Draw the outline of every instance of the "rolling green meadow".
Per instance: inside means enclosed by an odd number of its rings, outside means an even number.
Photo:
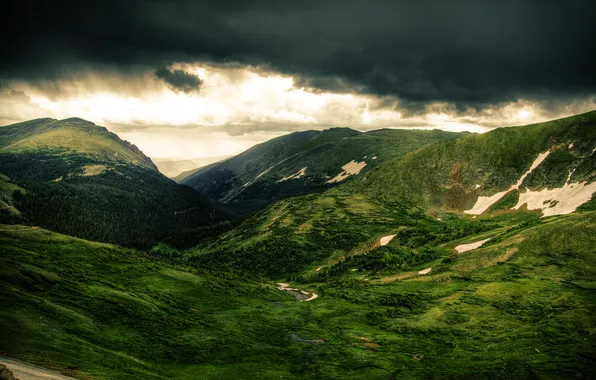
[[[0,316],[3,354],[46,366],[78,378],[187,378],[210,379],[241,378],[462,378],[534,378],[589,377],[594,366],[596,293],[594,245],[596,213],[588,212],[570,216],[556,217],[524,229],[489,231],[437,247],[439,254],[429,256],[427,261],[413,261],[406,257],[397,267],[389,263],[407,253],[394,244],[341,261],[318,272],[305,271],[295,286],[318,293],[319,299],[306,303],[276,289],[272,280],[242,278],[232,273],[206,271],[152,254],[72,238],[37,228],[2,225],[0,237],[3,249],[1,274],[3,307]],[[497,242],[470,252],[454,255],[453,245],[489,235],[504,236]],[[416,271],[428,267],[434,268],[429,275],[416,275]]]

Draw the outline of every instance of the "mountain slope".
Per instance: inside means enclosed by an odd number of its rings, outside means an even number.
[[[213,239],[204,241],[188,253],[189,259],[210,267],[224,266],[271,276],[290,276],[310,267],[369,250],[378,245],[381,237],[395,235],[397,240],[406,239],[411,248],[422,247],[430,242],[434,244],[499,227],[503,228],[521,223],[533,223],[542,217],[573,212],[578,206],[593,210],[591,198],[596,189],[596,155],[590,155],[596,145],[595,112],[531,126],[499,129],[482,135],[473,135],[455,140],[442,141],[419,149],[403,157],[390,160],[357,179],[321,193],[283,200],[250,217],[239,226]],[[477,203],[486,204],[488,212],[475,212]]]
[[[32,226],[0,225],[0,341],[0,353],[80,378],[280,379],[497,378],[589,378],[596,363],[596,318],[596,216],[594,201],[588,201],[570,215],[546,215],[567,200],[531,211],[526,206],[510,210],[530,190],[544,192],[578,182],[585,189],[593,177],[591,155],[593,113],[573,118],[486,134],[428,146],[377,167],[364,177],[321,192],[279,201],[219,234],[207,237],[197,247],[181,251],[162,245],[145,252],[72,238]],[[445,201],[455,178],[464,189],[471,183],[467,173],[475,173],[489,196],[505,192],[487,211],[476,215],[465,213],[479,201],[475,197],[457,209]],[[31,181],[14,182],[0,175],[0,194],[7,214],[19,217],[22,193],[32,193]],[[83,176],[75,169],[58,181],[79,189],[77,180],[100,178],[123,168],[117,166],[99,175]],[[139,185],[136,165],[122,165],[135,187]],[[435,155],[439,164],[432,166],[430,156]],[[46,188],[51,182],[34,182]],[[453,162],[464,166],[453,171]],[[431,189],[445,181],[445,188]],[[517,190],[519,199],[509,199]]]
[[[157,169],[152,161],[147,157],[135,146],[123,140],[103,127],[97,126],[90,122],[77,118],[71,118],[63,120],[43,119],[38,119],[6,126],[0,128],[0,150],[3,154],[10,153],[19,154],[49,152],[56,156],[71,154],[75,154],[101,161],[114,163],[131,164],[150,169]]]
[[[386,160],[403,155],[424,145],[438,141],[457,138],[467,134],[436,131],[382,130],[363,133],[345,128],[335,128],[330,130],[298,132],[262,143],[230,159],[202,168],[192,175],[188,175],[181,181],[212,198],[225,202],[251,203],[257,208],[276,200],[316,191],[342,182],[350,176],[367,172]]]
[[[596,111],[544,123],[519,127],[500,128],[481,135],[474,135],[458,140],[444,141],[411,153],[403,158],[390,161],[381,166],[375,171],[348,186],[353,192],[366,194],[373,198],[385,201],[406,199],[421,206],[479,214],[493,206],[506,195],[517,209],[527,202],[531,209],[543,208],[535,204],[538,199],[545,204],[544,213],[550,215],[564,211],[572,211],[581,204],[589,200],[596,189],[593,184],[596,166]]]
[[[71,238],[38,228],[0,225],[0,284],[0,351],[7,356],[23,360],[78,378],[258,379],[301,379],[476,378],[480,379],[589,378],[595,365],[596,343],[593,327],[596,322],[596,257],[593,253],[596,234],[596,216],[594,212],[552,218],[509,230],[488,231],[496,242],[458,255],[453,247],[486,238],[487,232],[437,246],[424,255],[393,242],[368,254],[354,256],[292,281],[292,286],[319,294],[312,302],[298,302],[290,293],[274,289],[274,284],[241,279],[221,268],[216,273],[171,262],[158,252],[146,253]],[[431,273],[417,274],[431,267]]]
[[[21,222],[27,222],[79,237],[137,247],[146,247],[161,241],[179,245],[190,245],[199,238],[201,226],[210,225],[224,217],[224,213],[204,197],[187,187],[181,186],[161,175],[151,160],[133,145],[122,140],[102,127],[80,119],[73,118],[64,120],[40,119],[0,128],[0,173],[7,175],[2,180],[2,187],[7,189],[3,202],[17,211],[0,213],[7,222],[12,222],[17,214]],[[22,190],[16,191],[15,185]]]

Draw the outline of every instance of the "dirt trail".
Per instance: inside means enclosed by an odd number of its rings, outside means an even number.
[[[295,288],[291,288],[289,284],[285,283],[277,283],[278,287],[279,290],[286,291],[291,294],[298,300],[301,302],[308,302],[318,298],[318,295],[315,293],[305,291]]]
[[[60,373],[13,359],[0,356],[0,363],[4,364],[11,370],[16,378],[23,380],[70,380],[75,378],[62,375]]]

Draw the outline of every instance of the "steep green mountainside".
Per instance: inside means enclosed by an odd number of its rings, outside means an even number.
[[[276,289],[272,281],[241,279],[223,269],[212,271],[182,264],[175,251],[157,249],[147,253],[67,237],[34,227],[0,225],[0,299],[0,354],[33,363],[82,379],[178,378],[183,379],[330,379],[509,378],[589,378],[596,363],[596,341],[593,331],[596,321],[596,258],[593,251],[596,241],[596,213],[588,212],[544,219],[511,228],[498,228],[422,249],[409,247],[415,236],[403,236],[385,246],[331,264],[320,270],[310,269],[292,281],[296,298],[303,290],[319,296],[308,302],[298,302],[292,293]],[[478,249],[457,254],[454,247],[488,238],[494,239]]]
[[[212,225],[224,217],[225,213],[201,195],[187,187],[179,185],[159,173],[155,165],[134,146],[122,140],[104,128],[83,120],[74,118],[65,120],[41,119],[0,128],[0,172],[4,175],[0,180],[2,199],[0,216],[4,222],[26,222],[79,237],[137,247],[147,247],[162,241],[181,246],[191,245],[197,241],[206,225]]]
[[[356,180],[321,193],[283,200],[250,217],[239,226],[214,238],[204,240],[186,255],[196,263],[214,268],[225,265],[236,269],[271,276],[290,275],[309,267],[318,266],[374,247],[383,235],[416,236],[410,243],[422,247],[499,226],[503,227],[547,216],[571,213],[578,207],[593,208],[592,195],[595,191],[596,155],[591,155],[596,145],[595,112],[531,126],[501,129],[482,135],[474,135],[455,140],[441,141],[385,163]],[[536,166],[537,157],[544,158]],[[519,185],[510,191],[512,185]]]
[[[443,141],[410,153],[402,159],[395,159],[385,163],[376,170],[345,187],[346,192],[361,193],[382,201],[408,200],[420,206],[458,211],[467,211],[472,214],[480,213],[498,201],[507,193],[514,199],[519,199],[520,193],[526,193],[526,199],[537,197],[544,201],[552,200],[561,202],[578,197],[579,193],[587,194],[589,200],[596,187],[588,186],[595,178],[596,168],[596,111],[544,123],[517,127],[502,128],[480,135],[471,135],[461,139]],[[564,190],[551,192],[541,197],[536,193],[545,188]],[[485,199],[501,192],[505,193],[492,199]],[[558,206],[549,204],[546,208]]]
[[[298,132],[277,138],[258,145],[232,158],[203,168],[190,175],[185,173],[181,182],[194,188],[214,199],[230,203],[242,203],[251,208],[259,208],[276,200],[316,191],[345,181],[348,177],[368,172],[386,160],[403,155],[422,146],[439,141],[457,138],[468,134],[437,131],[380,130],[362,133],[346,128],[335,128],[330,130]]]

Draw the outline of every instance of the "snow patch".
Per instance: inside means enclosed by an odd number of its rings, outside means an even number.
[[[306,171],[307,167],[304,167],[297,172],[287,177],[282,178],[281,180],[277,181],[278,183],[281,182],[292,179],[297,179],[303,177],[306,173]]]
[[[267,169],[261,173],[256,177],[255,176],[255,180],[268,173],[273,167],[271,167]]]
[[[371,160],[376,160],[377,158],[377,156],[375,156],[371,158],[373,159]]]
[[[459,253],[461,253],[476,249],[486,242],[490,240],[490,238],[482,240],[472,243],[459,245],[455,247],[455,250]]]
[[[467,214],[479,215],[487,210],[495,203],[503,197],[507,192],[514,190],[518,190],[521,185],[527,176],[534,170],[547,158],[550,153],[550,150],[543,153],[539,154],[532,164],[529,170],[528,170],[519,178],[517,182],[508,189],[504,191],[495,194],[491,196],[482,197],[478,197],[478,198],[475,204],[471,209],[462,211]]]
[[[355,174],[359,174],[362,169],[367,165],[365,161],[359,162],[355,162],[357,161],[353,160],[343,166],[342,167],[343,171],[339,174],[330,180],[325,183],[331,183],[340,182],[344,180],[349,176]]]
[[[275,165],[267,169],[261,173],[252,180],[243,185],[243,187],[247,187],[253,183],[259,178],[264,175],[268,173]]]
[[[585,181],[580,183],[566,183],[562,188],[544,189],[537,191],[532,191],[528,189],[523,193],[520,194],[518,203],[512,208],[518,210],[522,205],[527,204],[528,210],[542,210],[542,217],[557,215],[568,214],[574,212],[577,208],[591,199],[596,190],[596,181],[589,184]]]
[[[425,275],[431,272],[432,270],[432,268],[426,268],[426,269],[419,271],[418,272],[419,275]]]
[[[476,184],[475,187],[475,189],[477,189],[481,187],[481,185],[480,184]]]
[[[572,149],[574,147],[574,143],[570,143],[568,147],[568,149]]]
[[[388,244],[396,235],[394,233],[393,235],[389,235],[381,238],[380,241],[380,246],[384,246]]]

